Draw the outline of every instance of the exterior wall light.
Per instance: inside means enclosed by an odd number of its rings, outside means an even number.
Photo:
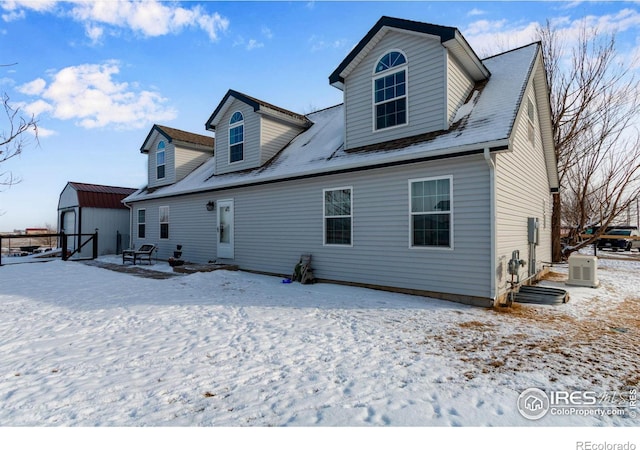
[[[206,205],[207,212],[208,211],[213,211],[215,207],[215,203],[213,201],[209,201]]]

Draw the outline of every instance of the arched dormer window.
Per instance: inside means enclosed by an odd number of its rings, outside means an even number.
[[[373,83],[374,113],[374,130],[381,130],[387,128],[407,124],[407,60],[405,56],[402,52],[393,50],[387,53],[379,59],[374,69]]]
[[[161,141],[157,144],[156,155],[156,171],[157,179],[161,179],[165,178],[165,141]]]
[[[244,119],[241,112],[237,111],[232,116],[229,122],[229,162],[231,163],[238,162],[243,160],[244,126]]]

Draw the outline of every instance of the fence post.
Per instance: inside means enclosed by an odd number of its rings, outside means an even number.
[[[60,234],[61,242],[61,250],[62,260],[65,261],[67,260],[67,236],[65,232],[61,230]]]
[[[98,256],[98,228],[96,228],[95,231],[93,239],[93,259],[96,259]]]

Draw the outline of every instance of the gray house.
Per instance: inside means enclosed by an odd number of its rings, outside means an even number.
[[[142,147],[149,160],[149,185],[124,200],[132,209],[132,239],[135,246],[148,241],[159,245],[159,258],[168,258],[177,244],[183,245],[183,258],[192,262],[229,261],[246,270],[281,275],[290,274],[301,253],[312,253],[314,276],[323,280],[410,292],[489,307],[504,297],[512,277],[507,267],[515,254],[527,264],[514,266],[521,281],[538,275],[551,257],[551,197],[559,190],[551,127],[549,97],[540,45],[536,43],[480,60],[457,29],[383,16],[329,77],[330,84],[343,91],[345,103],[304,116],[230,89],[205,123],[206,129],[215,132],[215,141],[186,167],[181,161],[183,149],[173,144],[171,136],[155,125]],[[194,134],[190,140],[206,138]]]
[[[79,234],[93,234],[97,228],[99,234],[98,245],[98,255],[114,254],[123,248],[128,246],[130,227],[130,210],[121,202],[124,198],[136,192],[136,189],[74,182],[68,182],[59,197],[58,210],[58,229],[70,235]],[[67,245],[69,250],[74,251],[86,241],[89,237],[70,236]],[[90,257],[92,253],[92,244],[87,244],[76,255],[82,257]]]

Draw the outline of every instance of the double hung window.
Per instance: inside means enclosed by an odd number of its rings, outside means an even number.
[[[232,116],[229,123],[229,162],[232,163],[241,161],[244,159],[243,155],[244,133],[244,119],[241,112],[237,111]]]
[[[396,51],[391,51],[383,56],[377,63],[374,71],[373,86],[374,112],[374,129],[379,130],[405,124],[407,123],[407,60],[403,53]]]
[[[165,178],[165,141],[160,141],[157,146],[156,153],[156,176],[158,180]]]
[[[159,209],[160,236],[160,239],[169,239],[169,206],[160,206]]]
[[[341,245],[350,246],[352,243],[352,187],[344,187],[343,188],[325,189],[323,192],[324,208],[323,212],[324,220],[324,245]]]
[[[452,242],[452,177],[410,180],[409,184],[410,194],[410,213],[411,247],[437,247],[452,248]]]
[[[137,219],[138,219],[137,223],[138,231],[138,238],[145,238],[146,234],[146,210],[144,209],[138,209]]]

